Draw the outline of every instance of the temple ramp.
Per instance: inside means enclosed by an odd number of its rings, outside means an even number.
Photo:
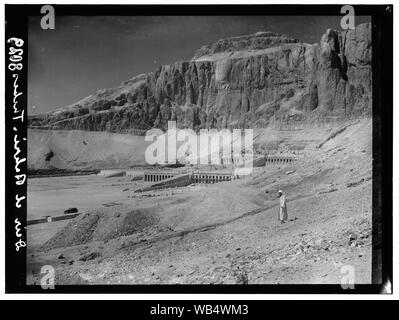
[[[152,184],[149,186],[139,189],[138,189],[133,192],[141,192],[168,188],[181,187],[186,186],[192,183],[191,175],[189,174],[181,174],[163,180]]]

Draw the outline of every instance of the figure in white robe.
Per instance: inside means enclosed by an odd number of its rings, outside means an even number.
[[[287,206],[285,196],[282,191],[283,190],[279,190],[279,204],[280,202],[279,211],[279,221],[282,223],[286,222],[288,219]]]

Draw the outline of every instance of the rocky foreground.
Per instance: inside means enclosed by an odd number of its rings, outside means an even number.
[[[371,24],[362,24],[351,30],[342,32],[329,29],[317,44],[307,44],[288,37],[269,32],[261,32],[251,35],[224,39],[198,50],[190,61],[183,61],[159,67],[153,72],[136,76],[116,88],[100,90],[76,103],[69,106],[60,108],[50,114],[29,117],[29,127],[44,129],[74,129],[96,131],[127,132],[142,134],[151,127],[165,129],[168,120],[176,120],[179,127],[198,129],[203,128],[262,127],[281,122],[314,121],[330,118],[346,119],[361,114],[371,114]]]
[[[38,247],[29,249],[28,260],[28,284],[40,284],[40,266],[46,263],[55,267],[56,285],[71,284],[226,284],[341,283],[343,267],[354,267],[356,284],[371,282],[372,245],[371,241],[372,187],[372,120],[367,118],[346,125],[343,129],[337,130],[324,129],[323,134],[312,129],[314,141],[309,145],[304,158],[289,167],[277,166],[256,168],[252,175],[244,179],[210,185],[203,188],[187,187],[182,189],[157,191],[150,197],[135,197],[125,180],[114,186],[119,198],[114,206],[93,210],[71,221],[50,236],[43,236],[44,228],[37,235],[29,228],[28,233]],[[277,222],[278,204],[275,192],[282,188],[287,195],[289,220],[285,225]],[[85,196],[90,197],[90,189]]]

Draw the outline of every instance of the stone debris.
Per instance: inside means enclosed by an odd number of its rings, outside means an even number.
[[[101,253],[97,252],[93,252],[86,254],[79,258],[80,261],[85,261],[83,262],[87,261],[97,259],[95,258],[101,257]]]

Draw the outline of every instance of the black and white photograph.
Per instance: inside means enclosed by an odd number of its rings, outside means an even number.
[[[6,146],[9,150],[6,161],[7,243],[7,265],[10,287],[33,292],[71,291],[122,288],[136,292],[197,292],[249,292],[270,293],[298,288],[340,293],[362,290],[372,293],[392,293],[392,192],[392,145],[385,146],[381,141],[392,139],[392,41],[388,44],[381,40],[392,35],[392,6],[342,5],[223,6],[47,5],[23,5],[26,19],[16,25],[15,4],[6,6]],[[388,178],[382,178],[382,162]]]

